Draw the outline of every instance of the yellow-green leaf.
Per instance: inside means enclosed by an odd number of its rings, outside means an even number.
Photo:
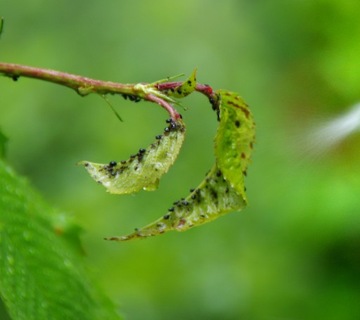
[[[134,233],[126,236],[109,238],[109,240],[121,241],[158,235],[171,230],[181,231],[185,231],[194,226],[197,226],[211,221],[228,212],[242,209],[246,204],[243,199],[229,183],[225,180],[223,174],[215,164],[202,183],[196,189],[192,190],[187,197],[175,202],[165,215],[159,219],[145,227],[140,229],[136,229]]]
[[[215,140],[215,151],[216,161],[218,166],[230,184],[243,198],[246,202],[246,197],[244,183],[244,179],[250,159],[255,137],[255,125],[252,114],[247,105],[240,96],[236,93],[218,89],[217,93],[220,97],[220,121]]]
[[[159,183],[161,176],[167,172],[177,157],[185,137],[185,127],[181,119],[175,120],[170,119],[166,122],[170,123],[165,129],[162,135],[156,136],[156,141],[150,145],[147,149],[141,149],[127,160],[117,162],[113,161],[106,164],[99,164],[86,161],[80,162],[86,169],[94,180],[101,184],[106,188],[108,192],[115,194],[128,194],[137,192],[143,189],[148,191],[155,190]]]

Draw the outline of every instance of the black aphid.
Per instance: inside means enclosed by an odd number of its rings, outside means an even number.
[[[141,101],[141,98],[137,96],[128,94],[122,94],[122,95],[125,100],[129,99],[130,101],[137,102]]]

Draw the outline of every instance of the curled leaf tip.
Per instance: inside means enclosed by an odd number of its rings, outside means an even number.
[[[197,72],[197,68],[195,68],[189,77],[183,82],[179,85],[175,87],[170,88],[167,90],[167,94],[176,98],[182,98],[187,96],[191,93],[196,89],[197,82],[196,77]]]

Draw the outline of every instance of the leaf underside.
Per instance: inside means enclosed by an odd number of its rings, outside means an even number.
[[[168,120],[169,126],[165,128],[163,134],[156,136],[156,141],[150,145],[147,149],[141,149],[135,154],[131,156],[128,160],[119,162],[111,162],[107,164],[101,164],[85,161],[78,163],[84,166],[92,178],[107,189],[108,192],[115,194],[126,194],[138,192],[143,189],[149,191],[155,190],[158,186],[161,176],[167,172],[176,159],[185,138],[185,127],[181,119],[175,120]]]
[[[215,164],[203,182],[186,197],[173,203],[173,205],[164,216],[145,227],[135,230],[135,232],[127,236],[109,238],[109,240],[129,240],[135,238],[141,238],[158,235],[171,230],[181,231],[185,231],[192,227],[200,225],[204,223],[209,222],[226,213],[237,210],[240,210],[247,205],[244,200],[229,183],[224,177],[220,169]]]
[[[250,158],[255,137],[255,126],[251,112],[245,102],[235,93],[223,90],[218,90],[217,94],[220,100],[219,109],[219,115],[220,121],[215,139],[215,153],[216,163],[207,175],[204,181],[185,198],[175,202],[165,215],[147,226],[139,229],[135,229],[135,232],[125,236],[106,238],[110,240],[121,241],[158,235],[171,230],[184,231],[192,227],[200,225],[213,220],[226,213],[243,209],[247,204],[244,182],[244,178]]]

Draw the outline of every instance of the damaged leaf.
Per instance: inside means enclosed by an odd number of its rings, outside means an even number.
[[[181,231],[185,231],[194,226],[197,226],[213,220],[224,214],[232,211],[239,210],[246,206],[246,202],[244,200],[229,183],[224,177],[221,171],[215,164],[202,183],[196,189],[192,190],[187,197],[173,203],[173,205],[164,216],[152,223],[140,229],[136,229],[134,233],[126,236],[108,238],[108,240],[116,240],[121,241],[158,235],[171,230]]]
[[[168,125],[164,130],[163,134],[156,136],[156,141],[151,144],[148,148],[139,150],[136,154],[131,155],[129,159],[117,162],[113,160],[107,164],[102,164],[83,161],[78,163],[84,166],[94,180],[105,187],[107,191],[113,194],[128,194],[137,192],[143,189],[149,191],[155,190],[158,186],[161,176],[167,172],[177,157],[185,137],[185,127],[181,119],[173,120],[173,119],[167,120]]]
[[[219,125],[215,139],[215,155],[218,166],[223,172],[224,176],[243,198],[246,202],[246,197],[244,183],[244,179],[251,155],[255,138],[255,124],[251,113],[247,105],[240,96],[236,93],[223,90],[216,91],[220,96],[220,118]]]

